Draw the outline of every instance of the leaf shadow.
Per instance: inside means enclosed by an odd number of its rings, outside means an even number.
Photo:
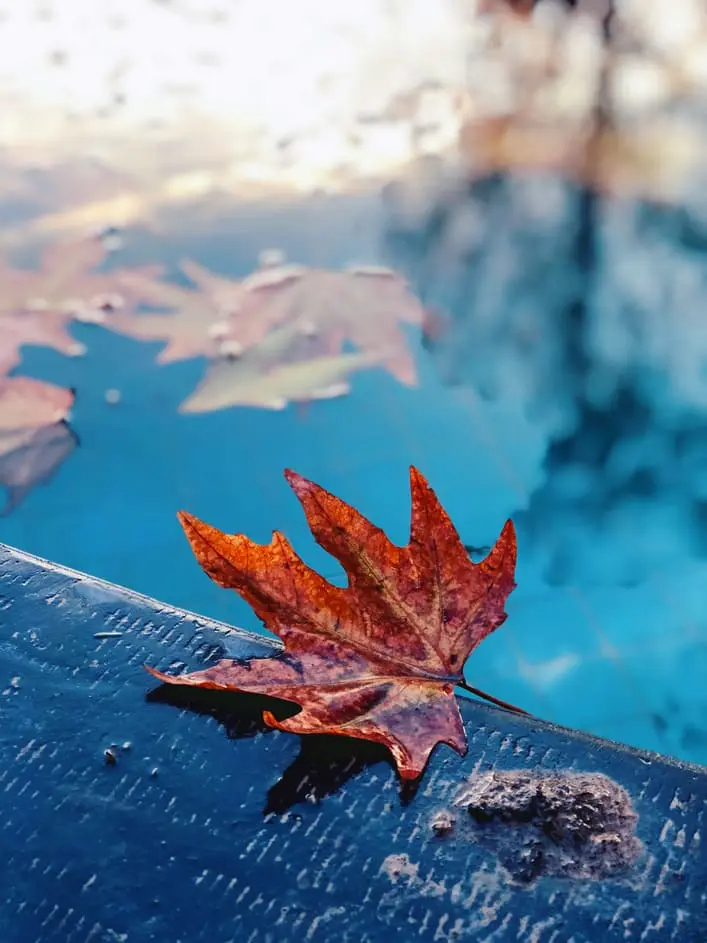
[[[296,805],[303,803],[315,804],[338,791],[361,772],[381,762],[393,767],[391,755],[383,745],[363,740],[335,735],[307,735],[300,738],[300,752],[267,793],[263,815],[282,815]],[[296,706],[273,698],[230,691],[219,691],[192,687],[163,684],[146,694],[147,702],[166,704],[201,715],[213,717],[224,729],[228,739],[238,740],[274,732],[263,720],[263,711],[270,711],[280,721],[299,712]],[[420,781],[400,781],[400,801],[405,806],[415,797]]]

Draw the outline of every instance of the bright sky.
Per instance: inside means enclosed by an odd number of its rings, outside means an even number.
[[[384,171],[410,157],[410,133],[403,122],[366,126],[357,146],[351,140],[358,114],[379,111],[395,96],[431,79],[456,88],[463,82],[465,34],[459,10],[470,0],[335,0],[61,0],[5,0],[0,27],[0,139],[5,144],[69,146],[72,139],[119,139],[124,148],[126,133],[147,136],[149,124],[159,120],[164,135],[184,136],[184,128],[198,136],[198,122],[222,128],[247,174],[266,176],[278,172],[278,142],[296,135],[298,139],[290,150],[291,171],[304,180],[349,161],[356,146],[356,164],[365,172]],[[438,128],[431,149],[453,139],[455,127],[445,94],[432,95],[429,108]]]

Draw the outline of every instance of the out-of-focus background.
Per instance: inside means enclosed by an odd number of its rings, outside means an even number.
[[[707,13],[699,0],[587,0],[577,4],[457,0],[359,0],[354,5],[302,0],[28,0],[4,3],[0,17],[0,476],[7,498],[1,541],[234,624],[259,628],[247,606],[202,575],[175,520],[179,508],[263,542],[278,527],[313,566],[339,580],[338,567],[314,545],[281,470],[291,466],[354,504],[402,543],[409,521],[408,465],[418,465],[438,493],[474,559],[481,559],[509,515],[518,525],[520,562],[507,623],[474,654],[467,667],[468,680],[549,720],[700,763],[707,763],[707,203]]]

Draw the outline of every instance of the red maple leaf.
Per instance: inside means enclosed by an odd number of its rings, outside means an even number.
[[[464,683],[463,666],[470,652],[505,620],[504,604],[515,583],[516,537],[511,520],[484,561],[472,563],[451,521],[421,474],[411,467],[412,518],[410,543],[402,548],[391,543],[385,534],[349,505],[290,470],[285,475],[302,504],[316,542],[340,561],[349,577],[347,588],[334,587],[299,558],[285,537],[276,530],[269,545],[259,545],[243,535],[228,535],[182,511],[179,518],[199,562],[214,581],[241,594],[265,625],[285,642],[282,656],[243,663],[228,658],[204,670],[176,677],[147,668],[163,682],[256,693],[293,702],[303,709],[296,715],[280,722],[268,711],[263,716],[268,725],[299,734],[339,734],[383,743],[390,749],[402,778],[411,779],[420,776],[435,745],[443,741],[463,755],[467,749],[465,732],[454,693],[457,684],[481,694]]]

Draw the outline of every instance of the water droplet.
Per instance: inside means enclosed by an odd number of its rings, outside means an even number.
[[[228,337],[230,326],[227,320],[219,320],[210,325],[208,331],[208,336],[214,339],[221,340]]]
[[[223,356],[233,358],[237,358],[241,356],[243,352],[243,346],[238,341],[231,339],[222,342],[219,346],[219,353]]]
[[[286,256],[283,250],[271,248],[262,250],[258,256],[258,265],[262,268],[275,267],[283,265],[286,260]]]
[[[449,811],[445,809],[437,812],[430,821],[430,826],[435,835],[440,836],[447,836],[453,832],[456,824],[455,816]]]
[[[123,241],[118,228],[115,226],[108,226],[99,233],[99,237],[102,245],[107,252],[112,252],[121,248],[123,244]]]

